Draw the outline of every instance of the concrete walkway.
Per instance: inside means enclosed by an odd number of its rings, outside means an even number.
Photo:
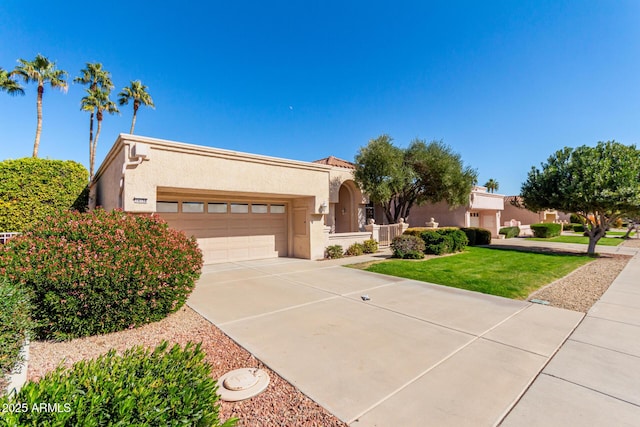
[[[206,266],[188,304],[300,390],[341,419],[354,426],[488,426],[500,423],[584,316],[580,313],[352,269],[338,266],[355,259],[322,262],[290,259],[271,259]],[[363,302],[362,295],[371,299]]]
[[[636,254],[599,301],[593,306],[584,319],[502,423],[501,426],[636,426],[640,425],[640,255],[635,248]],[[604,247],[597,247],[597,252],[606,252]],[[627,253],[631,248],[621,248]]]

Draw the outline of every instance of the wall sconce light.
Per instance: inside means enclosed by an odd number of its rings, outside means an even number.
[[[321,213],[325,213],[328,212],[328,205],[326,201],[324,201],[321,205],[319,209],[320,214]]]
[[[347,209],[343,207],[341,211],[342,215],[345,215],[347,210],[345,210]]]

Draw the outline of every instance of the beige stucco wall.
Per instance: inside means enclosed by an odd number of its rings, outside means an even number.
[[[320,205],[329,198],[328,180],[330,167],[311,163],[293,161],[174,142],[126,135],[121,135],[116,143],[141,142],[150,146],[149,158],[139,165],[130,167],[126,170],[123,197],[124,209],[133,212],[152,212],[155,208],[157,187],[171,187],[198,190],[215,190],[221,192],[256,194],[271,194],[281,196],[314,196],[314,212],[318,211]],[[145,205],[132,203],[134,198],[147,198],[149,202]]]
[[[461,206],[452,210],[451,210],[446,202],[441,202],[434,204],[427,204],[420,206],[415,206],[411,208],[408,220],[407,221],[411,227],[424,227],[426,222],[430,221],[430,218],[434,218],[440,227],[452,226],[461,227],[465,227],[465,220],[466,206]]]
[[[124,179],[122,194],[122,207],[126,212],[155,212],[158,190],[197,194],[201,193],[240,196],[274,197],[290,201],[293,209],[290,219],[291,256],[314,259],[323,257],[326,240],[324,215],[321,211],[322,204],[329,201],[330,166],[313,163],[295,161],[150,138],[121,134],[96,174],[97,197],[100,204],[108,209],[119,207],[120,179]],[[122,175],[122,169],[128,149],[127,145],[146,145],[148,155],[141,163],[128,166]],[[147,203],[134,203],[134,199],[145,200]],[[128,158],[132,162],[136,159]]]
[[[96,206],[100,206],[107,210],[111,210],[120,207],[120,181],[122,177],[122,166],[125,156],[124,147],[121,146],[117,149],[112,149],[95,176],[93,188],[96,194],[95,201],[95,206],[89,206],[92,208]]]

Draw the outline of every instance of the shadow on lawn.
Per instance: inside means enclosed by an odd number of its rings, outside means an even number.
[[[528,246],[514,245],[506,243],[493,243],[489,245],[476,246],[491,249],[525,252],[531,252],[557,255],[572,256],[582,256],[596,258],[603,257],[603,254],[599,254],[597,253],[593,256],[588,255],[585,251],[571,250],[569,249],[553,248],[542,246]]]

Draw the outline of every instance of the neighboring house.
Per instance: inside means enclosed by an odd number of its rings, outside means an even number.
[[[323,258],[331,231],[363,241],[367,199],[362,194],[353,180],[353,164],[330,156],[315,163],[290,160],[125,134],[120,134],[97,171],[92,189],[92,204],[107,209],[120,208],[127,212],[156,214],[165,219],[169,225],[197,238],[204,255],[205,263],[285,256],[312,259]]]
[[[504,199],[503,225],[518,225],[517,222],[521,225],[529,225],[539,223],[568,222],[570,215],[553,210],[546,210],[538,212],[534,212],[523,207],[516,206],[518,203],[522,204],[522,199],[518,196],[505,196]]]
[[[453,209],[445,202],[415,206],[411,208],[408,220],[411,227],[423,227],[432,219],[441,227],[451,226],[460,227],[480,227],[490,230],[493,236],[497,237],[501,224],[502,212],[505,207],[503,195],[487,192],[487,187],[475,186],[470,195],[468,204]]]

